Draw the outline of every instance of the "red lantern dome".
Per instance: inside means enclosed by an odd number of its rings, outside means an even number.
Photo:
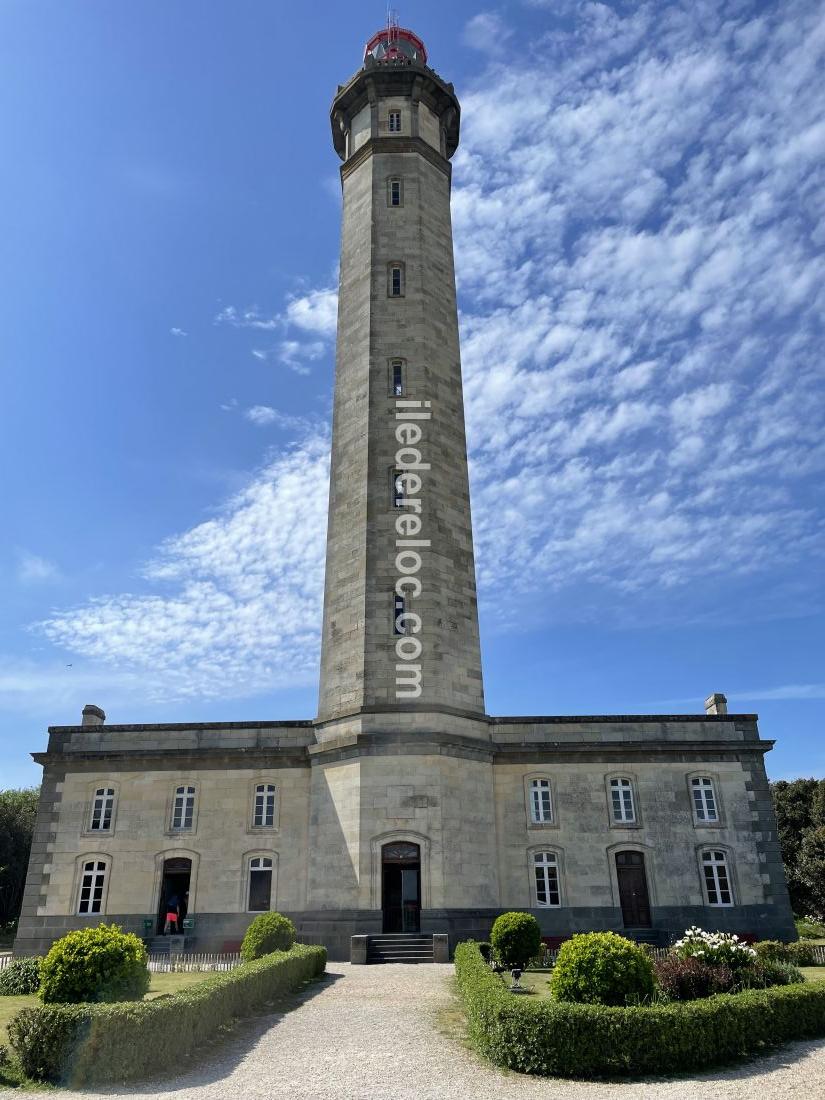
[[[427,53],[423,41],[411,31],[394,25],[389,25],[375,34],[366,45],[364,60],[371,56],[377,63],[408,63],[415,60],[426,65]]]

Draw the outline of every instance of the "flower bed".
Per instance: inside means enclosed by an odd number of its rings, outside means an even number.
[[[198,1046],[236,1018],[253,1012],[274,998],[299,988],[304,982],[324,973],[327,953],[323,947],[297,945],[287,952],[277,952],[207,979],[176,994],[152,1001],[102,1004],[55,1004],[23,1009],[8,1025],[9,1038],[26,1074],[36,1079],[66,1083],[76,1086],[109,1081],[120,1081],[176,1066]]]
[[[529,1074],[583,1077],[656,1074],[692,1070],[727,1062],[787,1040],[825,1036],[825,984],[784,986],[671,1004],[622,1007],[569,1003],[512,995],[484,961],[474,942],[459,944],[455,954],[456,976],[468,1019],[470,1036],[478,1049],[498,1065]]]

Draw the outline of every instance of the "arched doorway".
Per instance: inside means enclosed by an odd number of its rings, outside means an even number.
[[[417,844],[405,841],[385,843],[381,848],[383,932],[388,933],[416,933],[420,931],[421,887],[421,868],[420,849]]]
[[[616,864],[619,898],[622,911],[623,923],[626,928],[641,927],[652,927],[651,913],[645,866],[644,854],[637,851],[621,851],[616,853]]]
[[[182,931],[182,923],[188,912],[188,908],[192,861],[186,857],[175,857],[164,860],[163,866],[157,918],[157,934],[164,934],[167,913],[170,907],[179,914],[178,933]]]

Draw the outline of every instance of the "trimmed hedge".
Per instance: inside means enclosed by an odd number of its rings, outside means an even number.
[[[249,1014],[279,995],[290,992],[323,973],[326,965],[326,951],[323,947],[296,945],[288,953],[278,952],[207,979],[173,995],[148,1001],[110,1004],[47,1005],[21,1010],[8,1025],[9,1038],[26,1074],[37,1079],[76,1085],[132,1079],[177,1065],[196,1048],[237,1017]]]
[[[261,914],[252,920],[246,932],[241,947],[241,955],[244,961],[249,962],[276,951],[288,951],[295,943],[296,928],[290,919],[277,912],[272,911]]]
[[[0,996],[9,995],[24,995],[36,993],[40,986],[41,979],[40,968],[43,961],[41,957],[32,956],[16,959],[0,971]]]
[[[484,962],[475,942],[459,944],[455,953],[457,982],[466,1009],[470,1036],[478,1049],[497,1065],[530,1074],[587,1078],[620,1075],[638,1076],[692,1070],[727,1062],[787,1040],[825,1037],[825,982],[719,995],[708,999],[665,1005],[618,1007],[566,1003],[512,995]]]

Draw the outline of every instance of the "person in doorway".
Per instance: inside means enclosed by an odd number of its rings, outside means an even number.
[[[178,934],[179,918],[179,904],[177,896],[174,894],[167,899],[166,908],[166,914],[164,932],[165,935]]]

